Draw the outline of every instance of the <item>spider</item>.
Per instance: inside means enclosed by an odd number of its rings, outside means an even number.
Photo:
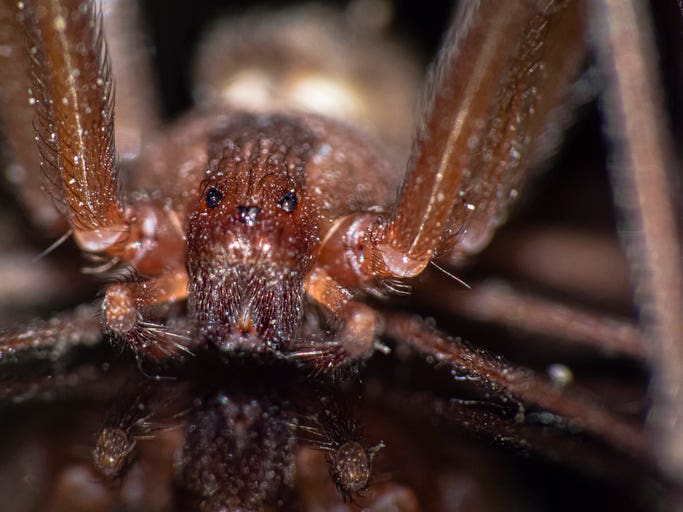
[[[525,172],[555,148],[551,126],[561,126],[561,105],[584,60],[584,6],[577,2],[544,2],[502,6],[492,2],[462,2],[428,87],[405,179],[401,185],[403,150],[387,150],[404,141],[402,109],[390,106],[391,95],[338,96],[321,111],[346,118],[340,122],[314,111],[311,83],[331,94],[349,94],[315,73],[298,82],[269,36],[285,23],[268,17],[237,33],[260,51],[250,68],[236,39],[210,39],[200,60],[198,106],[165,129],[156,128],[141,55],[116,28],[118,2],[104,8],[108,25],[103,35],[96,8],[89,2],[24,3],[15,11],[3,4],[3,27],[9,78],[3,96],[7,139],[15,157],[14,178],[37,225],[67,232],[92,261],[87,271],[108,280],[101,306],[82,308],[49,321],[6,332],[2,338],[3,396],[14,401],[50,399],[78,419],[77,438],[100,427],[93,463],[53,464],[34,499],[22,495],[24,510],[50,499],[54,510],[130,508],[141,509],[323,509],[358,500],[370,508],[451,509],[468,477],[453,472],[453,462],[473,458],[447,434],[456,425],[612,482],[652,481],[669,489],[670,479],[660,475],[639,418],[644,408],[632,386],[611,384],[605,399],[570,383],[572,373],[563,365],[552,366],[551,378],[502,360],[450,336],[450,316],[466,314],[509,326],[522,315],[536,334],[552,329],[572,347],[601,343],[620,357],[643,362],[641,334],[630,322],[583,311],[475,278],[472,292],[459,291],[450,274],[485,247],[519,193]],[[411,428],[422,434],[414,466],[392,482],[373,467],[393,445],[409,451]],[[9,468],[34,463],[50,451],[36,428],[22,437],[24,450],[11,450]],[[467,498],[490,509],[523,497],[501,487],[490,497],[481,477]],[[43,197],[33,169],[40,160],[57,213]],[[116,127],[113,123],[114,93],[103,36],[109,40],[116,83]],[[364,72],[373,67],[381,80],[386,59],[369,54]],[[32,111],[13,98],[26,88],[29,67]],[[111,359],[104,337],[135,360]],[[439,317],[438,326],[403,312],[411,309]],[[472,466],[472,476],[497,471],[480,461]],[[614,403],[636,403],[635,415],[615,408]],[[426,467],[437,478],[431,483],[415,475]],[[394,82],[411,83],[410,65]],[[75,424],[65,420],[54,432],[65,432]],[[465,382],[455,399],[453,379]],[[77,412],[78,400],[88,402],[89,411]],[[364,415],[370,435],[353,416]],[[415,298],[401,298],[411,284]],[[225,59],[226,43],[237,58]],[[112,401],[115,412],[101,412]],[[40,153],[31,146],[36,133]],[[483,260],[497,261],[493,250]]]

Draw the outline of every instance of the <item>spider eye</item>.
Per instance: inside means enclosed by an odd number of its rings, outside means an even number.
[[[296,194],[293,190],[288,192],[280,198],[278,202],[278,206],[286,212],[290,213],[294,211],[298,204],[298,199]]]
[[[223,194],[215,187],[210,187],[207,191],[205,195],[205,199],[206,205],[210,208],[214,208],[218,206],[223,198]]]

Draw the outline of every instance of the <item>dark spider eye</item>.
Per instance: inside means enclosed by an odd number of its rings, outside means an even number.
[[[296,194],[293,190],[288,192],[280,198],[278,202],[278,206],[284,210],[284,211],[289,213],[293,212],[296,208],[298,204],[298,199]]]
[[[223,198],[223,194],[215,187],[210,187],[207,191],[205,195],[205,199],[206,205],[210,208],[214,208],[218,206]]]

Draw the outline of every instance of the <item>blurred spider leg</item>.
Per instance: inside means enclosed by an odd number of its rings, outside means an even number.
[[[507,219],[509,208],[532,173],[555,149],[572,105],[567,103],[571,98],[571,85],[577,77],[585,58],[586,38],[584,4],[582,0],[538,2],[544,6],[528,20],[524,33],[525,37],[504,80],[502,88],[479,144],[473,152],[466,176],[458,193],[459,199],[447,224],[449,230],[437,252],[452,252],[449,258],[457,260],[478,252],[488,244],[496,228]]]
[[[74,231],[74,238],[84,250],[97,253],[110,253],[113,257],[130,235],[130,223],[119,195],[119,183],[115,160],[113,111],[114,105],[113,86],[109,59],[103,33],[101,16],[90,1],[69,0],[40,3],[34,2],[17,3],[17,15],[23,19],[29,41],[29,49],[32,59],[32,101],[36,109],[37,118],[34,124],[43,160],[42,164],[49,190],[55,199],[64,205],[62,209]]]
[[[603,406],[583,396],[570,392],[568,387],[559,387],[530,370],[513,366],[482,351],[470,348],[458,339],[450,338],[427,326],[421,319],[403,314],[382,314],[386,327],[386,335],[431,357],[439,364],[448,364],[454,373],[463,373],[477,376],[477,381],[483,386],[502,391],[528,404],[534,404],[558,415],[574,428],[596,437],[611,446],[635,458],[647,461],[651,455],[650,441],[642,428],[610,412]]]
[[[683,284],[681,274],[683,254],[674,199],[678,191],[674,190],[672,147],[664,126],[666,116],[659,100],[661,89],[654,63],[657,59],[649,16],[643,2],[623,2],[603,1],[594,3],[594,35],[609,81],[605,105],[610,135],[615,144],[612,171],[615,200],[624,213],[624,222],[620,233],[627,250],[637,292],[636,296],[647,338],[651,343],[651,357],[654,370],[654,404],[651,418],[657,429],[657,448],[661,463],[672,478],[681,484],[683,472],[683,328]]]
[[[112,73],[115,81],[116,95],[116,112],[115,135],[117,153],[120,165],[137,158],[147,135],[159,125],[159,118],[153,84],[150,55],[150,44],[146,41],[140,28],[141,23],[140,4],[134,0],[107,0],[102,3],[104,29],[112,64]]]
[[[94,345],[100,342],[102,338],[101,323],[99,316],[99,308],[91,306],[81,306],[72,312],[66,313],[45,321],[40,320],[20,329],[10,330],[0,333],[0,362],[45,359],[56,361],[71,349],[80,346]]]
[[[395,208],[386,220],[381,219],[366,232],[359,258],[364,273],[382,279],[414,276],[422,272],[432,258],[456,245],[456,250],[466,254],[477,252],[488,242],[494,229],[501,223],[509,203],[516,195],[525,171],[540,156],[539,139],[583,58],[584,38],[581,2],[540,2],[504,2],[462,2],[426,91],[428,96],[405,181]]]
[[[557,223],[545,225],[506,230],[496,234],[493,250],[488,250],[476,261],[521,281],[535,283],[564,295],[586,298],[594,302],[631,307],[631,288],[626,259],[615,236],[590,229],[563,226]],[[447,256],[438,260],[452,270]]]
[[[28,213],[32,218],[35,224],[55,233],[66,227],[62,217],[43,191],[42,176],[40,169],[40,155],[36,147],[34,131],[32,127],[34,115],[33,108],[29,103],[30,73],[30,62],[22,27],[18,19],[12,1],[3,0],[0,4],[0,67],[3,71],[3,79],[0,85],[0,125],[9,150],[9,161],[2,173],[15,188]]]
[[[87,289],[87,283],[74,280],[75,272],[66,272],[62,262],[45,259],[38,261],[33,261],[35,250],[25,248],[20,250],[4,250],[0,258],[0,325],[7,326],[17,319],[15,314],[28,306],[48,308],[55,308],[55,301],[64,300],[72,302],[82,296],[83,291]]]
[[[179,353],[190,353],[188,346],[191,341],[188,332],[175,329],[162,324],[158,324],[145,319],[147,313],[152,306],[184,299],[187,295],[187,274],[183,269],[175,272],[168,272],[158,278],[110,285],[107,289],[102,308],[102,312],[105,329],[121,339],[138,355],[142,355],[157,360],[162,360]]]
[[[639,327],[629,320],[605,314],[598,314],[527,292],[523,292],[504,282],[490,280],[479,283],[474,283],[470,292],[455,289],[448,281],[428,277],[415,291],[416,298],[440,310],[536,335],[551,338],[565,344],[595,350],[607,356],[626,356],[644,362],[646,346]]]

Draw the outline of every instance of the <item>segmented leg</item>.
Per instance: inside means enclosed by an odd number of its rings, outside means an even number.
[[[640,485],[645,475],[653,476],[656,472],[651,460],[639,460],[640,464],[635,464],[631,454],[615,453],[614,447],[606,446],[602,443],[579,436],[574,432],[561,429],[549,429],[547,425],[530,421],[515,421],[512,414],[497,410],[482,402],[476,403],[469,401],[436,398],[426,393],[417,393],[399,389],[385,389],[382,393],[382,402],[377,407],[386,407],[398,411],[408,410],[425,421],[442,421],[499,445],[526,453],[532,453],[559,463],[574,467],[583,473],[590,473]]]
[[[354,496],[361,496],[363,491],[367,490],[371,480],[373,460],[385,445],[381,442],[373,446],[365,439],[362,426],[341,397],[323,393],[321,397],[313,398],[313,403],[307,404],[309,412],[303,415],[293,426],[301,440],[325,452],[330,475],[344,501],[351,501]]]
[[[378,318],[373,309],[366,304],[356,301],[352,293],[332,278],[323,269],[316,269],[307,276],[306,287],[308,296],[319,303],[325,305],[335,316],[344,320],[344,324],[337,336],[335,354],[326,364],[332,364],[334,360],[340,362],[346,359],[356,359],[369,356],[372,352],[372,346],[378,332]]]
[[[101,321],[99,317],[99,308],[91,306],[82,306],[74,311],[58,316],[46,321],[41,320],[19,329],[6,331],[0,335],[0,362],[11,361],[21,361],[25,359],[42,359],[57,360],[73,347],[93,345],[99,343],[102,338]]]
[[[435,255],[452,249],[464,255],[480,251],[503,220],[510,203],[516,196],[524,175],[547,149],[546,128],[554,119],[554,112],[583,59],[584,45],[582,2],[482,2],[462,2],[439,60],[436,64],[427,92],[433,99],[425,106],[423,120],[419,128],[405,183],[396,206],[387,219],[381,219],[360,236],[357,265],[364,275],[386,279],[414,276],[421,273]],[[357,243],[359,234],[347,233],[347,237]]]
[[[34,97],[30,98],[31,84],[31,70],[28,45],[24,35],[24,19],[33,17],[17,9],[16,3],[8,0],[0,4],[0,61],[4,74],[0,92],[0,117],[10,149],[10,163],[6,174],[14,184],[27,210],[36,224],[54,233],[67,228],[67,224],[43,190],[43,173],[41,169],[41,155],[35,143],[34,122]],[[143,135],[157,124],[148,58],[138,30],[138,7],[131,0],[109,0],[103,4],[102,16],[105,30],[111,43],[111,56],[118,94],[116,135],[118,154],[123,161],[133,160],[139,154]],[[74,101],[81,114],[106,114],[108,92],[106,54],[102,54],[103,44],[100,40],[100,46],[89,46],[91,52],[81,61],[72,61],[71,70],[65,72],[72,75],[74,89],[80,89],[80,98],[71,98],[68,108]],[[88,83],[72,74],[80,71],[77,64],[97,55],[103,68],[92,76],[105,85],[102,98],[96,98],[97,88],[89,92],[80,86]],[[97,128],[91,124],[92,115],[82,118],[82,131],[101,130],[101,135],[94,135],[97,143],[107,142],[105,135],[111,128],[105,124]],[[113,156],[113,147],[99,156],[93,153],[96,145],[88,145],[92,160],[84,165],[93,166],[102,163]],[[49,188],[57,200],[66,198],[53,169],[47,169],[52,184]],[[83,190],[74,192],[79,201],[69,201],[69,207],[80,210],[93,208],[93,198],[79,206],[82,198],[87,197]],[[74,147],[72,139],[76,135],[61,132],[59,144]],[[92,175],[87,179],[93,183],[95,173],[112,173],[112,169],[86,171]],[[46,91],[47,102],[64,101],[68,97],[54,98]],[[92,186],[80,182],[78,186],[93,192]],[[76,171],[75,179],[81,181],[85,178]],[[67,166],[58,172],[71,173]],[[58,113],[51,122],[59,124]],[[76,29],[72,33],[79,36],[84,34]],[[41,52],[33,54],[33,58],[41,58]],[[40,74],[36,77],[42,82],[46,77]],[[74,155],[80,158],[79,149],[75,149]],[[72,29],[65,25],[64,34]],[[36,94],[42,89],[33,87]],[[84,105],[85,98],[92,102]],[[44,64],[41,69],[49,73]],[[64,19],[70,23],[68,14]]]
[[[557,415],[561,422],[571,422],[572,427],[595,437],[634,458],[651,461],[651,445],[645,431],[634,423],[608,411],[601,405],[575,391],[555,385],[546,378],[536,374],[530,370],[513,366],[480,350],[476,350],[465,345],[461,340],[450,338],[428,326],[421,319],[402,314],[383,314],[387,336],[406,344],[434,360],[435,364],[451,366],[454,376],[467,375],[486,388],[496,390],[529,404],[534,404]]]
[[[147,319],[154,314],[151,307],[165,303],[172,303],[185,297],[187,293],[187,275],[183,270],[174,273],[170,272],[159,278],[112,285],[107,289],[102,308],[104,328],[116,337],[123,340],[137,354],[157,360],[162,360],[180,352],[190,353],[188,347],[192,341],[186,329],[175,329],[162,323],[156,323]]]
[[[128,303],[119,301],[117,307],[112,307],[113,297],[125,287],[111,288],[104,303],[105,328],[127,339],[136,352],[147,352],[157,359],[184,336],[142,318],[141,308],[184,296],[186,280],[183,271],[173,272],[169,267],[182,265],[182,231],[176,214],[146,200],[137,205],[124,204],[115,156],[113,79],[104,30],[116,37],[115,53],[122,103],[119,135],[123,140],[124,158],[130,160],[139,154],[146,129],[157,122],[148,96],[133,94],[130,89],[150,90],[145,84],[147,67],[144,51],[125,47],[133,40],[121,41],[135,32],[130,26],[122,27],[121,17],[135,7],[125,0],[109,2],[106,6],[107,28],[103,24],[103,16],[92,3],[79,0],[52,0],[47,2],[18,2],[14,13],[27,35],[32,62],[31,101],[34,105],[37,118],[34,124],[49,191],[61,206],[76,241],[83,250],[111,260],[112,265],[120,261],[128,263],[138,272],[151,276],[151,280],[139,280],[125,288],[131,291]],[[142,105],[131,104],[133,97],[141,99]],[[184,289],[177,291],[177,281]]]
[[[616,200],[624,215],[623,229],[620,234],[627,247],[637,292],[636,297],[647,337],[652,343],[651,354],[655,377],[653,419],[658,431],[656,438],[660,460],[672,479],[680,485],[683,472],[683,354],[683,286],[680,269],[683,258],[683,245],[680,235],[679,213],[675,200],[672,147],[663,126],[666,116],[659,99],[660,87],[654,65],[656,52],[648,14],[642,2],[618,2],[607,0],[593,3],[592,17],[595,21],[595,39],[610,82],[605,103],[610,132],[615,141],[615,156],[612,171]],[[679,493],[676,508],[680,508],[682,501]]]
[[[31,101],[35,104],[37,116],[35,125],[43,162],[43,170],[51,182],[49,189],[55,198],[63,204],[63,210],[73,229],[74,236],[83,249],[93,252],[104,252],[126,240],[130,227],[119,195],[114,143],[113,88],[109,59],[103,36],[101,18],[91,3],[77,0],[56,1],[18,3],[17,13],[23,20],[29,39],[29,50],[33,59]]]
[[[157,101],[154,91],[155,82],[152,78],[150,51],[151,46],[140,30],[140,4],[134,0],[105,0],[102,5],[102,12],[105,34],[111,59],[116,91],[116,113],[115,136],[117,155],[121,164],[135,160],[141,152],[143,142],[149,139],[150,133],[159,125],[159,116],[157,110]]]
[[[120,392],[121,397],[109,413],[98,435],[93,455],[94,466],[102,476],[109,480],[121,479],[127,472],[138,453],[137,441],[151,439],[164,431],[176,428],[180,425],[183,413],[190,399],[185,394],[185,386],[174,381],[164,382],[156,382],[148,380],[132,379]]]
[[[529,293],[515,290],[511,283],[489,280],[479,283],[472,283],[471,290],[461,290],[453,287],[452,281],[445,281],[441,279],[427,279],[416,288],[416,298],[439,311],[460,315],[466,318],[514,329],[518,331],[555,340],[568,346],[589,348],[609,356],[627,356],[641,362],[645,362],[646,344],[641,332],[636,324],[626,319],[608,315],[592,313],[586,310]]]
[[[27,211],[37,225],[56,233],[65,227],[62,217],[42,188],[42,173],[40,169],[40,156],[36,146],[33,125],[34,112],[29,100],[30,81],[29,77],[30,65],[28,50],[23,34],[22,25],[19,20],[13,2],[9,0],[3,0],[0,5],[0,67],[3,73],[3,79],[0,85],[0,123],[3,127],[3,137],[7,141],[9,162],[4,174],[14,186]]]

